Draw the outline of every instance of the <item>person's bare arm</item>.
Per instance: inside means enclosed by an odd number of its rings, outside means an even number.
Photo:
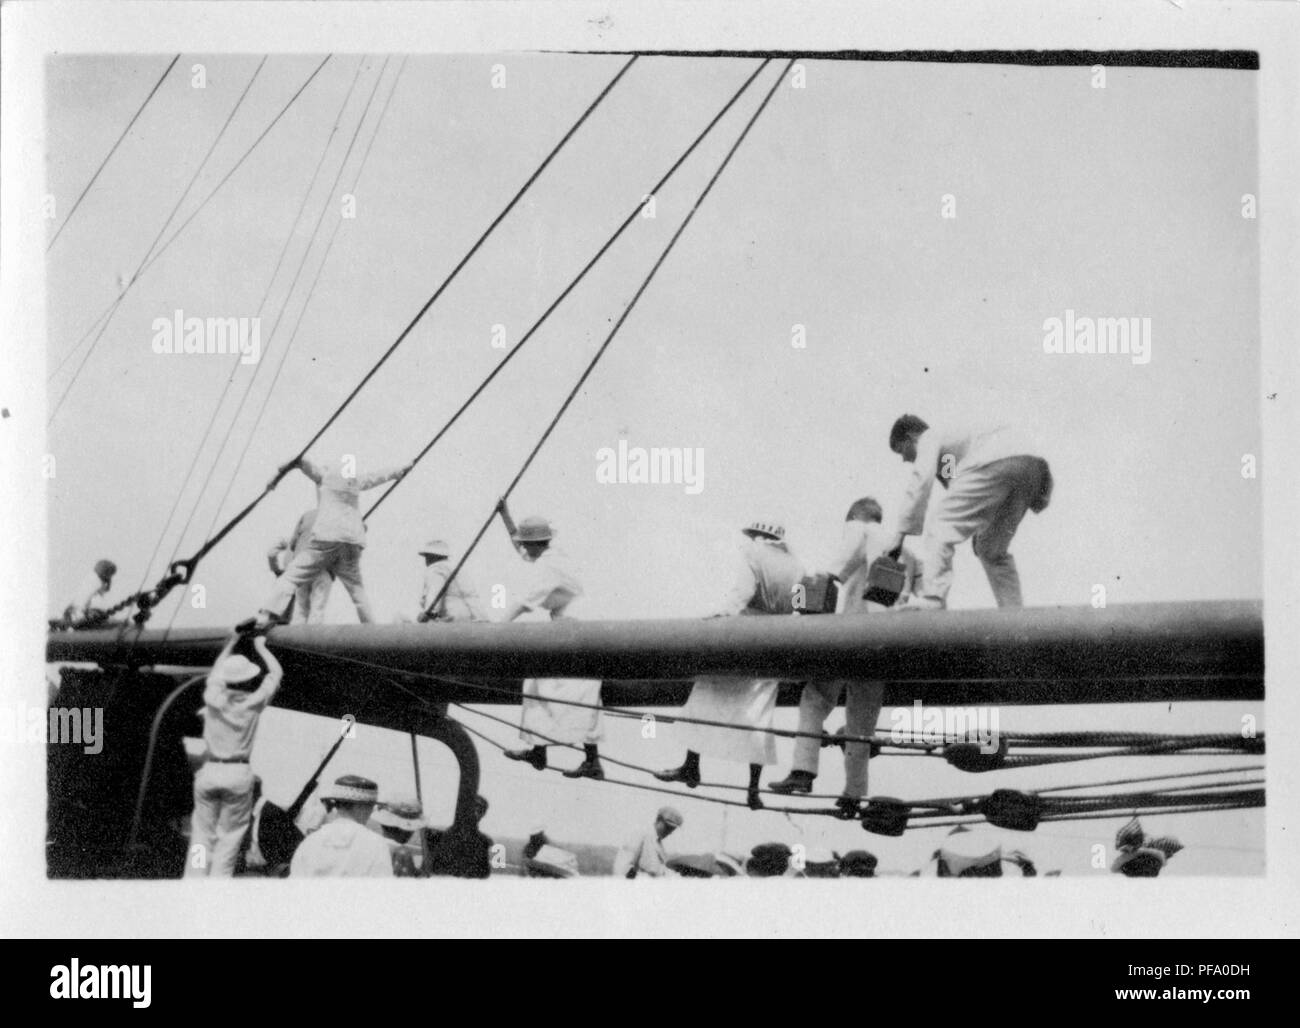
[[[282,667],[278,660],[267,646],[263,635],[254,636],[253,644],[259,657],[265,666],[267,670],[262,683],[250,698],[250,703],[261,704],[269,703],[279,686],[282,678]]]
[[[364,476],[358,481],[358,488],[362,491],[368,490],[391,480],[399,480],[411,470],[412,464],[383,469]]]
[[[216,670],[233,652],[241,637],[239,633],[234,633],[227,641],[214,662],[212,670]]]
[[[277,473],[268,483],[266,487],[267,491],[271,491],[275,489],[281,479],[290,471],[296,468],[302,469],[307,476],[312,478],[312,474],[305,469],[311,464],[305,457],[297,458],[281,466],[277,469]],[[313,480],[319,483],[320,479],[318,477]]]
[[[507,532],[512,544],[518,552],[522,552],[522,545],[515,540],[515,536],[517,531],[517,526],[509,511],[507,499],[503,497],[497,502],[496,511],[501,517],[504,526]]]

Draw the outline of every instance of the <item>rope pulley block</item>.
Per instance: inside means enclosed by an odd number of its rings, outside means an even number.
[[[1007,738],[1003,737],[998,740],[997,748],[990,752],[984,744],[967,742],[947,744],[942,751],[944,758],[951,766],[963,771],[977,773],[1000,769],[1004,767],[1008,750]]]
[[[1016,790],[999,789],[979,803],[979,811],[990,824],[1000,828],[1019,831],[1032,831],[1038,826],[1042,812],[1042,801],[1038,795],[1031,793],[1027,794]]]
[[[868,800],[861,813],[861,821],[863,829],[874,834],[895,837],[903,835],[910,815],[910,807],[899,800],[887,797],[876,797]]]
[[[847,741],[846,726],[842,726],[831,735],[822,737],[820,744],[821,748],[833,747],[845,752]],[[879,756],[882,750],[882,744],[874,739],[869,744],[869,758],[873,759]]]

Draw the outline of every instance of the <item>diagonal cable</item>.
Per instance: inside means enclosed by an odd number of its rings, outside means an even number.
[[[661,190],[746,91],[769,61],[765,60],[756,68],[638,204],[588,262],[512,348],[503,357],[411,462],[413,466],[421,461],[469,408],[493,380],[525,345],[617,240],[635,220],[647,202]],[[385,489],[363,516],[367,519],[397,486],[395,481]]]
[[[86,195],[139,118],[182,55],[178,52],[171,60],[164,71],[97,168],[75,201],[67,216],[55,232],[47,245],[46,252],[50,250],[59,236],[70,221]]]
[[[133,279],[91,324],[69,353],[75,352],[92,334],[101,321],[125,295],[134,283],[162,256],[224,186],[304,92],[332,56],[327,54],[244,153],[180,226],[146,262]],[[93,344],[74,372],[73,381],[78,377],[94,348]]]
[[[188,559],[175,563],[166,578],[155,587],[154,593],[164,595],[171,588],[188,580],[198,562],[219,543],[252,512],[296,463],[332,424],[362,388],[403,341],[505,217],[514,207],[553,159],[607,95],[636,60],[634,56],[620,70],[588,107],[456,266],[376,364],[305,446],[301,448],[295,458],[281,467],[268,485]]]
[[[796,61],[792,58],[777,77],[664,249],[573,387],[502,495],[502,501],[508,499],[588,379],[659,270],[768,104],[786,74]],[[494,507],[430,604],[431,609],[437,607],[473,551],[486,533],[496,515]]]

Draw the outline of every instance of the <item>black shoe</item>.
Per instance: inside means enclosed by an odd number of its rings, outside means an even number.
[[[812,773],[795,770],[785,779],[770,783],[768,787],[769,791],[784,795],[796,794],[810,794],[815,777]]]
[[[752,810],[760,810],[765,809],[764,805],[761,799],[759,789],[755,788],[750,788],[747,792],[747,805]]]
[[[564,777],[573,779],[582,778],[589,778],[599,780],[603,780],[605,776],[601,765],[598,760],[585,760],[578,767],[562,772]]]
[[[537,770],[545,770],[547,766],[546,753],[544,747],[532,747],[525,749],[504,751],[504,755],[509,759],[528,762]]]
[[[691,765],[685,764],[680,767],[668,770],[654,772],[654,777],[660,781],[669,782],[681,782],[691,789],[696,788],[701,782],[698,770]]]
[[[855,820],[860,816],[861,800],[856,798],[845,796],[841,796],[836,801],[836,817],[845,820]]]

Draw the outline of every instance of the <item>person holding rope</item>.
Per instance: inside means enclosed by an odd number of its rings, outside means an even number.
[[[770,784],[771,791],[782,794],[809,794],[818,771],[821,740],[815,737],[823,732],[824,723],[841,698],[845,697],[846,735],[862,738],[873,736],[883,703],[883,682],[837,680],[807,681],[799,705],[799,733],[795,741],[792,769],[788,778]],[[831,573],[842,582],[837,614],[857,614],[886,611],[888,607],[866,599],[868,571],[873,561],[887,551],[888,531],[882,527],[883,513],[880,504],[870,496],[855,501],[847,511],[840,549],[831,566]],[[836,805],[841,817],[855,817],[867,790],[870,744],[863,742],[845,741],[845,788]],[[907,572],[899,599],[906,600],[917,572],[915,558],[905,550],[899,557]]]
[[[233,652],[242,636],[235,634],[228,640],[209,673],[203,695],[204,753],[194,781],[194,809],[191,821],[190,855],[185,868],[185,877],[233,877],[243,840],[251,824],[254,801],[254,777],[250,768],[250,756],[261,714],[274,696],[282,678],[282,668],[259,634],[252,639],[258,662]]]
[[[748,804],[753,810],[762,809],[759,786],[763,765],[776,763],[775,739],[771,733],[779,680],[722,675],[697,677],[681,716],[728,723],[751,731],[688,723],[683,729],[689,741],[685,762],[678,768],[656,772],[655,777],[664,782],[682,782],[692,789],[700,784],[700,752],[749,765]],[[753,521],[742,532],[744,539],[736,564],[733,582],[719,610],[713,616],[793,614],[795,589],[804,576],[804,568],[784,543],[785,527],[770,521]]]
[[[598,748],[601,737],[600,702],[601,679],[524,679],[520,737],[529,744],[526,748],[504,751],[507,758],[527,762],[540,771],[547,767],[546,747],[552,743],[584,746],[585,756],[581,765],[564,773],[565,777],[604,779]],[[516,526],[504,497],[496,506],[511,539],[525,563],[512,605],[501,619],[507,623],[527,614],[534,620],[551,620],[565,617],[568,606],[583,592],[564,559],[551,545],[554,533],[546,519],[530,516]]]
[[[258,619],[259,627],[284,622],[287,605],[299,588],[310,585],[322,574],[331,573],[341,581],[352,600],[361,623],[373,623],[374,617],[361,577],[360,559],[365,543],[365,526],[359,510],[360,493],[392,480],[400,480],[410,469],[410,465],[357,476],[353,457],[345,456],[341,461],[317,464],[302,456],[285,467],[298,468],[317,485],[318,507],[309,542],[295,556],[276,584]],[[308,618],[310,624],[323,624],[324,608],[312,608]]]

